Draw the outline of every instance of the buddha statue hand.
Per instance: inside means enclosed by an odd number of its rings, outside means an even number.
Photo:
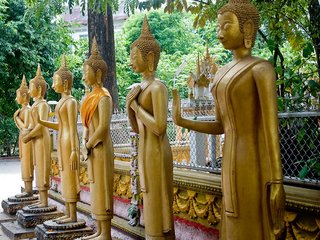
[[[32,140],[32,137],[29,136],[30,130],[26,130],[24,134],[23,133],[22,141],[23,143],[27,143]]]
[[[173,89],[172,92],[173,97],[172,110],[172,116],[173,120],[176,125],[179,125],[181,121],[181,102],[180,97],[178,93],[177,89]]]
[[[21,136],[24,137],[28,135],[30,131],[30,129],[22,128],[21,131]]]
[[[133,101],[137,98],[137,97],[141,91],[141,89],[140,85],[137,85],[133,87],[130,91],[126,98],[126,102],[127,108],[128,109],[132,108],[135,112],[137,108],[138,107],[136,102]]]
[[[87,161],[90,154],[90,150],[88,148],[87,150],[86,143],[84,143],[84,147],[82,149],[83,160],[86,161]]]
[[[14,118],[16,118],[20,112],[21,111],[20,107],[19,110],[18,108],[14,114]]]
[[[75,171],[76,169],[77,171],[77,157],[76,150],[72,150],[71,153],[70,157],[69,162],[71,166],[71,170]]]
[[[273,231],[276,236],[279,236],[284,226],[284,214],[285,198],[285,194],[282,181],[280,182],[275,182],[271,183],[270,188],[270,204],[271,214],[273,225]]]

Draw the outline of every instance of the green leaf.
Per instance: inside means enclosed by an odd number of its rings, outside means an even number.
[[[296,60],[295,59],[294,64],[296,66],[300,66],[301,64],[301,59],[300,58]]]
[[[308,58],[313,52],[314,51],[313,48],[312,44],[309,42],[308,41],[307,45],[303,50],[303,57]]]
[[[299,176],[302,180],[303,179],[308,175],[309,171],[309,169],[307,165],[305,165],[299,172]]]
[[[283,70],[281,66],[277,66],[275,69],[276,73],[280,74],[281,76],[283,72]]]
[[[274,52],[276,44],[275,44],[274,40],[270,38],[267,43],[268,47],[271,52]]]

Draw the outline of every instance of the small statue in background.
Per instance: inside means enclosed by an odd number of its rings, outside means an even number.
[[[168,94],[166,86],[159,80],[155,78],[155,73],[160,56],[160,48],[159,44],[151,33],[149,27],[146,16],[142,27],[142,32],[139,38],[131,45],[130,58],[130,65],[135,72],[141,74],[143,79],[141,84],[132,88],[127,97],[126,102],[129,120],[133,131],[139,133],[138,164],[141,190],[143,193],[143,212],[144,218],[146,239],[174,239],[173,201],[173,162],[171,149],[166,132],[167,126]]]
[[[65,55],[62,58],[61,66],[58,71],[55,72],[53,78],[53,83],[52,87],[56,93],[61,94],[61,98],[55,108],[55,114],[57,118],[57,122],[51,122],[40,119],[38,120],[41,125],[58,131],[58,137],[57,141],[58,147],[58,158],[61,177],[61,193],[65,201],[66,211],[66,215],[57,219],[53,220],[59,224],[62,224],[72,222],[77,222],[77,211],[76,204],[79,199],[80,188],[79,175],[80,157],[79,140],[77,130],[77,112],[78,114],[77,102],[71,94],[71,91],[73,83],[73,76],[67,67]]]
[[[113,181],[114,159],[113,146],[110,131],[110,126],[113,108],[112,99],[109,91],[102,86],[103,82],[106,78],[107,70],[107,65],[100,55],[95,37],[92,44],[91,55],[87,61],[83,64],[83,78],[86,85],[92,87],[92,91],[87,95],[82,103],[81,110],[81,117],[84,128],[83,142],[85,151],[84,158],[88,160],[88,175],[90,184],[91,204],[91,211],[93,218],[97,220],[97,232],[90,236],[81,239],[111,240],[111,220],[113,216]]]
[[[218,11],[218,37],[224,48],[233,51],[233,60],[222,68],[216,73],[211,92],[215,100],[215,121],[195,121],[181,117],[180,99],[175,89],[173,93],[173,119],[176,124],[185,128],[209,134],[225,134],[225,139],[223,155],[222,178],[222,184],[223,200],[221,229],[220,233],[221,239],[230,240],[258,239],[265,240],[277,239],[281,233],[284,221],[284,213],[285,195],[283,185],[283,177],[281,163],[278,131],[277,98],[275,78],[275,73],[272,65],[266,60],[251,56],[251,51],[254,44],[259,24],[259,15],[257,9],[247,0],[229,0],[229,2]]]
[[[38,65],[36,77],[31,80],[29,84],[29,90],[30,96],[34,99],[34,103],[31,108],[32,118],[32,124],[29,125],[28,130],[22,140],[25,143],[32,141],[33,147],[35,170],[36,182],[36,186],[39,191],[40,202],[29,206],[30,209],[35,208],[43,208],[48,206],[48,192],[50,185],[49,179],[51,164],[51,146],[49,130],[38,122],[39,118],[43,120],[48,120],[50,108],[48,104],[44,98],[47,88],[47,84],[44,79],[42,75],[40,65]]]
[[[14,115],[14,120],[16,124],[20,131],[19,136],[19,155],[21,162],[21,171],[22,179],[24,182],[24,192],[21,194],[15,195],[16,198],[20,198],[29,197],[33,195],[32,188],[33,174],[34,170],[33,161],[33,155],[32,142],[25,143],[21,142],[26,130],[31,123],[32,119],[31,112],[31,108],[29,104],[30,100],[30,95],[25,76],[23,74],[23,77],[20,88],[16,92],[16,99],[17,103],[21,105],[21,108],[16,111]]]

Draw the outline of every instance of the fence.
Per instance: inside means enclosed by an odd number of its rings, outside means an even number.
[[[320,112],[300,112],[298,113],[279,113],[279,128],[280,146],[283,169],[285,180],[291,181],[297,181],[301,183],[320,185]],[[224,141],[224,135],[210,135],[196,132],[184,129],[174,124],[170,115],[168,117],[167,132],[173,155],[174,166],[182,168],[187,168],[202,171],[220,173],[221,168],[222,154],[222,148]],[[131,153],[130,127],[128,122],[126,113],[117,113],[112,116],[111,127],[111,134],[113,142],[116,159],[130,161]],[[184,116],[193,118],[195,117],[199,120],[206,120],[213,121],[214,117],[210,107],[206,107],[193,111],[184,109]],[[78,128],[80,139],[82,134],[82,126],[79,122]]]

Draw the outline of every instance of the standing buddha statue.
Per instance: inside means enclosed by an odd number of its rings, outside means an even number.
[[[110,131],[110,126],[113,108],[112,98],[108,90],[102,86],[103,82],[106,78],[107,70],[107,64],[102,58],[98,50],[95,37],[92,44],[91,55],[84,63],[83,68],[83,78],[87,86],[91,86],[92,90],[85,98],[81,106],[81,118],[84,126],[83,141],[85,152],[85,158],[88,162],[88,175],[90,184],[91,210],[93,217],[97,222],[97,233],[81,239],[111,240],[111,220],[113,216],[113,181],[114,157],[113,146]]]
[[[58,155],[58,159],[61,177],[61,193],[63,198],[64,198],[66,210],[66,215],[55,220],[53,220],[59,224],[74,222],[77,222],[77,213],[76,204],[79,198],[80,188],[79,177],[80,155],[79,140],[77,130],[77,120],[78,106],[76,99],[71,95],[71,91],[73,82],[73,76],[67,67],[65,55],[62,58],[61,67],[53,74],[53,83],[52,87],[56,93],[61,94],[61,98],[55,108],[55,114],[57,118],[57,122],[51,122],[40,119],[37,121],[44,126],[58,131],[57,147]]]
[[[252,56],[251,54],[259,24],[259,13],[249,0],[229,0],[229,2],[218,11],[218,37],[224,48],[233,52],[233,60],[220,69],[216,74],[211,91],[215,100],[215,121],[198,121],[181,118],[180,99],[176,90],[172,93],[174,97],[173,108],[173,119],[176,124],[183,127],[208,134],[225,134],[225,140],[223,154],[222,179],[222,191],[223,195],[222,206],[221,239],[230,240],[256,239],[263,240],[273,240],[278,238],[281,233],[283,223],[285,196],[283,185],[283,177],[281,163],[278,130],[277,99],[275,73],[272,65],[266,60]]]
[[[39,191],[40,202],[29,206],[29,208],[43,208],[48,206],[48,192],[50,185],[49,179],[51,163],[51,147],[49,130],[38,122],[38,119],[47,120],[49,115],[50,108],[48,104],[44,98],[47,88],[47,84],[44,79],[42,75],[40,65],[38,65],[36,77],[31,80],[29,86],[29,90],[30,96],[35,100],[31,108],[33,124],[28,127],[28,131],[22,140],[25,143],[32,141],[33,147],[35,170],[36,182],[36,186]]]
[[[30,98],[29,90],[27,84],[25,76],[23,74],[23,78],[20,87],[16,92],[16,99],[17,103],[21,105],[21,108],[17,110],[14,114],[14,120],[16,125],[20,131],[19,136],[19,155],[21,162],[21,171],[22,179],[24,183],[24,193],[20,194],[14,196],[18,198],[29,197],[33,195],[32,188],[33,174],[34,170],[33,161],[33,155],[32,142],[25,143],[21,142],[24,135],[32,120],[31,113],[31,108],[29,104]]]
[[[155,78],[155,74],[160,56],[160,48],[159,44],[151,33],[149,27],[146,16],[142,27],[142,32],[139,38],[131,45],[130,56],[130,65],[135,72],[141,74],[143,79],[141,84],[133,87],[127,96],[126,102],[128,115],[131,126],[134,131],[139,134],[138,161],[140,184],[143,195],[143,210],[146,239],[175,239],[174,231],[173,210],[172,206],[173,202],[173,162],[171,149],[166,132],[167,126],[168,96],[168,92],[166,87],[160,80]]]

